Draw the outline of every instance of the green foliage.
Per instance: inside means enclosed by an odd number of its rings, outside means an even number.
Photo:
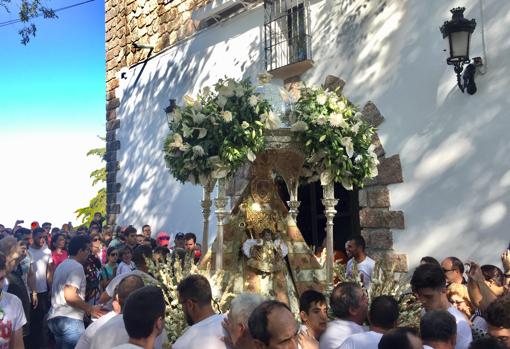
[[[237,81],[230,79],[221,79],[214,86],[214,91],[207,87],[201,90],[196,100],[188,96],[184,98],[185,106],[174,109],[173,118],[169,125],[171,131],[164,144],[165,160],[173,176],[183,183],[189,181],[194,184],[198,182],[204,184],[212,178],[224,178],[234,173],[247,159],[253,162],[256,153],[260,152],[265,148],[264,139],[264,127],[270,127],[275,123],[275,116],[270,110],[269,103],[258,94],[254,92],[254,88],[249,80]]]
[[[19,7],[19,19],[25,26],[18,32],[21,37],[21,43],[26,46],[29,42],[31,37],[35,37],[37,28],[32,22],[32,20],[38,17],[49,18],[58,18],[54,10],[43,5],[41,0],[21,0],[21,3]],[[9,6],[12,0],[0,0],[0,7],[3,7],[6,12],[10,12]]]
[[[365,179],[372,178],[377,175],[377,167],[378,161],[372,143],[372,138],[375,130],[362,120],[362,115],[353,104],[343,96],[338,96],[336,92],[325,90],[321,87],[302,87],[301,95],[295,105],[293,116],[294,123],[291,130],[295,132],[304,145],[305,149],[305,176],[310,181],[314,181],[320,178],[322,185],[328,184],[332,181],[341,183],[348,190],[352,190],[353,186],[362,187]]]
[[[90,200],[88,206],[80,208],[75,211],[76,212],[78,220],[81,216],[82,223],[86,225],[90,224],[93,218],[95,212],[100,212],[104,217],[106,214],[106,189],[104,185],[106,182],[106,167],[102,167],[91,172],[90,177],[92,180],[93,187],[99,183],[103,183],[102,188],[99,189],[95,197]],[[106,152],[106,148],[104,147],[91,149],[87,152],[87,156],[99,156],[104,162],[104,156]],[[105,141],[105,138],[100,137],[101,140]]]

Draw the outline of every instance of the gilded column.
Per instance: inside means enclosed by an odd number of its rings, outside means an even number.
[[[323,185],[323,198],[322,202],[325,208],[325,214],[327,219],[326,236],[326,246],[327,258],[326,262],[327,282],[328,287],[331,287],[333,282],[333,266],[334,260],[333,239],[334,217],[337,212],[335,208],[338,202],[334,195],[334,181],[326,185]]]
[[[209,246],[208,248],[209,238],[209,219],[211,211],[212,202],[211,198],[211,194],[214,187],[215,182],[211,178],[203,188],[203,198],[201,202],[202,211],[203,215],[203,231],[202,248],[204,255],[208,252]]]
[[[216,251],[216,260],[215,262],[216,270],[223,270],[223,244],[224,224],[224,220],[226,213],[225,208],[228,202],[226,195],[226,182],[225,178],[220,178],[222,179],[218,179],[218,188],[217,197],[215,201],[217,222]]]

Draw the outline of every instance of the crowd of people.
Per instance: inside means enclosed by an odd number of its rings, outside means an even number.
[[[287,304],[255,294],[243,293],[232,299],[227,314],[218,314],[213,306],[211,285],[205,276],[191,275],[181,280],[177,288],[178,300],[189,326],[170,348],[177,349],[351,349],[355,348],[372,349],[497,349],[510,348],[510,249],[501,255],[502,267],[464,263],[456,257],[448,257],[439,262],[432,257],[424,257],[418,267],[411,273],[410,289],[424,309],[420,321],[415,327],[397,327],[401,309],[399,301],[390,295],[381,295],[369,300],[368,294],[375,263],[366,253],[364,238],[357,236],[348,240],[345,247],[347,258],[347,274],[359,273],[361,283],[341,282],[328,294],[318,285],[300,294],[298,314],[292,312]],[[153,235],[150,225],[144,225],[140,231],[131,225],[112,232],[103,222],[101,215],[96,213],[90,226],[74,229],[69,223],[54,229],[50,223],[34,222],[26,229],[20,220],[10,229],[0,225],[0,321],[0,348],[95,348],[148,349],[169,347],[165,328],[165,294],[154,284],[145,260],[163,261],[189,253],[198,264],[201,257],[201,249],[193,233],[171,235],[163,231]]]

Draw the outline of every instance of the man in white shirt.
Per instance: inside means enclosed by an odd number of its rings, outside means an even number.
[[[304,291],[300,296],[299,301],[299,308],[300,312],[299,314],[302,324],[301,329],[306,331],[318,341],[327,328],[328,316],[328,311],[327,302],[325,296],[321,293],[312,289]]]
[[[361,236],[356,236],[351,238],[346,242],[345,247],[348,258],[350,258],[347,264],[346,272],[348,277],[351,277],[353,272],[353,264],[355,260],[357,268],[362,284],[367,290],[370,286],[372,274],[375,266],[375,261],[366,255],[365,250],[366,244],[364,238]]]
[[[95,334],[91,337],[88,346],[85,348],[96,349],[110,348],[128,343],[130,337],[124,325],[124,310],[127,299],[131,293],[144,287],[143,277],[132,274],[132,275],[125,276],[116,289],[117,296],[115,302],[113,302],[115,307],[120,311],[100,327],[96,329]],[[162,349],[167,341],[167,336],[164,330],[161,334],[156,337],[154,344],[154,349]],[[118,303],[118,307],[114,304]]]
[[[22,328],[26,323],[26,319],[21,301],[17,296],[4,291],[0,287],[0,308],[2,311],[2,315],[0,318],[0,349],[20,349],[24,347]],[[6,276],[6,258],[4,254],[0,253],[0,285],[4,284]]]
[[[224,326],[228,333],[228,338],[230,346],[235,349],[256,349],[253,339],[250,334],[248,326],[248,320],[254,309],[264,301],[263,297],[257,294],[247,293],[241,293],[232,300],[225,324]]]
[[[70,349],[75,347],[80,337],[85,330],[84,325],[83,318],[85,314],[91,315],[92,317],[99,318],[104,314],[100,305],[92,306],[84,301],[85,297],[86,279],[83,266],[86,262],[91,250],[90,237],[81,235],[72,238],[69,244],[68,250],[69,258],[60,264],[56,269],[53,282],[51,296],[51,306],[48,316],[48,326],[55,337],[57,349]]]
[[[368,316],[370,325],[370,331],[355,334],[347,338],[339,348],[340,349],[378,349],[378,345],[384,333],[385,333],[396,326],[399,315],[399,307],[397,302],[393,297],[384,295],[374,298],[371,304]]]
[[[180,282],[177,289],[179,297],[179,302],[182,306],[185,317],[187,322],[190,326],[184,333],[172,346],[173,349],[227,349],[226,345],[223,339],[227,334],[224,330],[222,324],[225,316],[215,313],[212,307],[212,293],[210,285],[208,281],[204,276],[198,275],[190,275]]]
[[[98,337],[99,341],[105,344],[104,341],[110,341],[112,337],[118,335],[120,331],[112,331],[111,335],[105,336],[104,333],[101,334],[97,332],[111,319],[122,312],[121,308],[130,293],[144,286],[144,281],[138,276],[132,275],[124,278],[119,284],[115,291],[113,306],[113,310],[95,321],[90,325],[87,328],[78,342],[75,349],[89,349],[93,341],[94,337]]]
[[[34,286],[31,292],[33,308],[30,315],[30,330],[29,339],[30,347],[36,349],[42,347],[43,343],[43,319],[48,311],[48,284],[51,284],[52,277],[51,272],[52,268],[49,267],[51,260],[51,252],[47,245],[47,232],[42,228],[35,228],[33,232],[33,243],[29,246],[30,266],[30,274],[33,280],[29,280],[29,285]]]
[[[368,302],[368,298],[363,289],[354,283],[349,282],[345,282],[336,286],[333,290],[330,297],[330,307],[335,319],[328,323],[327,329],[322,335],[320,339],[320,349],[338,349],[346,339],[353,334],[366,332],[362,325],[367,316]]]
[[[423,264],[416,268],[411,280],[412,289],[421,303],[426,312],[433,310],[446,310],[456,318],[457,333],[455,349],[467,349],[472,340],[472,335],[471,328],[466,317],[449,303],[446,293],[446,279],[443,271],[440,266],[432,264]]]
[[[424,314],[420,322],[420,333],[425,347],[429,347],[433,349],[455,349],[457,328],[455,317],[445,310],[432,310]]]
[[[164,327],[165,309],[165,303],[162,290],[155,286],[146,286],[131,293],[126,302],[124,309],[124,325],[126,330],[129,335],[129,342],[115,347],[113,349],[140,349],[138,348],[150,349],[154,348],[156,339],[162,332]]]
[[[378,349],[431,349],[428,347],[422,345],[421,339],[418,335],[417,331],[414,328],[404,327],[402,328],[395,328],[388,331],[382,336],[378,345]]]

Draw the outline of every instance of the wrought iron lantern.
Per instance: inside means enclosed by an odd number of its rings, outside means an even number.
[[[167,121],[170,126],[171,121],[172,123],[173,117],[173,112],[175,109],[177,105],[176,104],[176,100],[174,99],[170,99],[169,101],[170,105],[165,108],[165,112],[167,117]]]
[[[474,80],[474,76],[476,69],[475,64],[468,64],[465,71],[463,66],[471,61],[469,54],[471,36],[476,26],[475,19],[467,20],[463,14],[466,8],[462,7],[459,7],[451,9],[452,19],[444,22],[440,29],[449,51],[449,56],[446,64],[454,66],[454,70],[457,75],[457,82],[458,86],[463,93],[466,89],[469,94],[474,94],[476,91],[476,86]],[[464,71],[463,78],[463,84],[460,75]]]

